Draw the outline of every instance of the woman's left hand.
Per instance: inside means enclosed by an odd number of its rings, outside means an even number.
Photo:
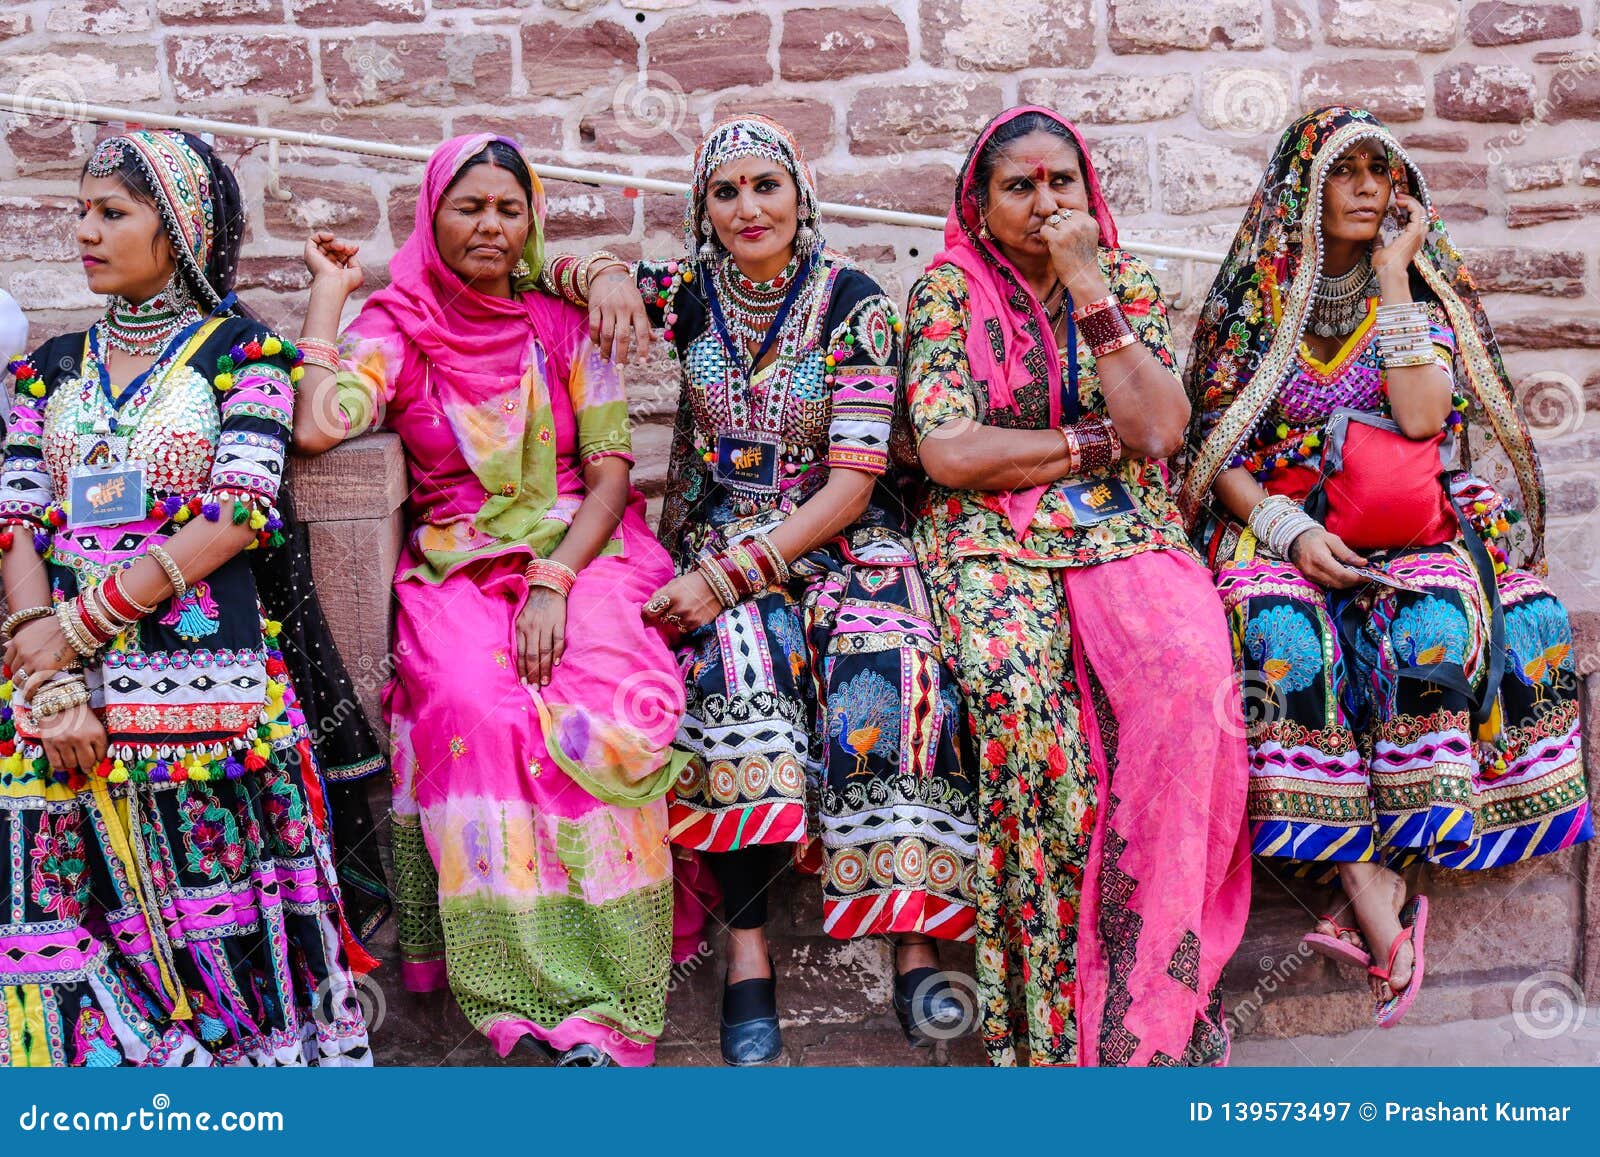
[[[1393,204],[1408,215],[1404,226],[1395,239],[1385,245],[1381,229],[1373,242],[1371,264],[1381,283],[1386,272],[1392,275],[1407,276],[1409,268],[1422,249],[1428,229],[1428,215],[1422,204],[1408,193],[1396,191]]]
[[[55,615],[50,615],[24,624],[5,646],[5,663],[13,673],[25,671],[30,675],[47,675],[63,670],[79,656],[68,642]]]
[[[565,597],[555,591],[542,587],[530,588],[528,599],[518,618],[516,626],[519,672],[524,683],[546,686],[563,653],[567,607]]]
[[[1040,235],[1049,247],[1052,270],[1059,281],[1077,297],[1082,296],[1087,286],[1104,286],[1104,279],[1100,269],[1098,256],[1099,224],[1091,214],[1085,210],[1060,209],[1048,216],[1040,229]]]

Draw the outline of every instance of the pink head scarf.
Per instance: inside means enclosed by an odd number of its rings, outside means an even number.
[[[440,145],[430,157],[417,201],[414,231],[390,261],[391,285],[370,296],[365,308],[386,311],[425,357],[418,365],[471,366],[485,378],[520,376],[527,359],[527,341],[532,334],[556,333],[561,304],[545,294],[530,291],[543,263],[544,191],[530,165],[533,225],[522,255],[529,268],[514,275],[520,292],[515,298],[498,298],[470,288],[444,261],[435,241],[433,220],[443,196],[466,162],[497,140],[521,153],[520,145],[508,138],[485,133],[454,137]],[[396,383],[401,390],[410,383]]]
[[[1038,334],[1048,334],[1051,328],[1044,309],[1026,280],[991,238],[981,235],[983,220],[975,170],[984,148],[1002,126],[1026,114],[1039,114],[1065,128],[1078,148],[1091,213],[1099,225],[1099,245],[1109,248],[1117,246],[1117,231],[1086,145],[1075,126],[1051,110],[1036,106],[1017,106],[998,115],[981,131],[960,171],[956,196],[945,225],[945,248],[929,263],[929,269],[948,263],[961,268],[967,281],[971,319],[967,340],[967,354],[973,379],[986,383],[990,408],[1016,410],[1015,389],[1031,381],[1026,358],[1036,343],[1026,327],[1030,318]],[[1043,486],[1005,493],[1006,511],[1019,538],[1025,533],[1044,490]],[[1045,362],[1051,383],[1060,383],[1064,371],[1054,341],[1044,341]],[[1060,389],[1049,389],[1050,425],[1059,426],[1062,422]],[[989,339],[990,321],[998,322],[1003,341],[1003,361],[996,358]],[[1026,305],[1026,313],[1010,305],[1019,288]]]

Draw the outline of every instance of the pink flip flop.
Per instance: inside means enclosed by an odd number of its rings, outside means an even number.
[[[1412,943],[1414,951],[1413,973],[1406,987],[1388,1000],[1376,1002],[1375,1019],[1380,1028],[1390,1028],[1397,1025],[1414,1002],[1424,977],[1424,941],[1428,910],[1427,898],[1423,896],[1414,896],[1401,911],[1402,932],[1394,941],[1390,948],[1387,971],[1370,965],[1368,973],[1385,981],[1389,980],[1399,947],[1408,940]]]
[[[1327,958],[1365,968],[1373,964],[1370,952],[1343,939],[1343,933],[1352,932],[1361,935],[1359,928],[1343,926],[1329,914],[1319,916],[1319,921],[1332,925],[1335,931],[1333,935],[1313,931],[1304,935],[1301,940],[1309,949]]]

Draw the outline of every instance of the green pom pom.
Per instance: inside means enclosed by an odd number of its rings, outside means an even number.
[[[249,508],[241,501],[236,500],[234,506],[232,514],[232,522],[235,524],[243,524],[249,519]]]

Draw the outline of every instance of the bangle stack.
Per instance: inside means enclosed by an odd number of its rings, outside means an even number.
[[[1376,317],[1376,337],[1384,369],[1392,369],[1429,365],[1434,361],[1429,318],[1423,305],[1414,301],[1396,304],[1378,306]]]
[[[580,294],[576,279],[577,268],[580,260],[573,255],[563,254],[548,260],[539,276],[539,282],[547,291],[570,302],[577,303],[585,300]]]
[[[577,264],[574,277],[579,293],[585,301],[589,300],[595,275],[614,267],[626,273],[629,267],[623,260],[614,254],[602,249],[594,251],[580,260]]]
[[[341,363],[338,348],[331,342],[302,336],[296,340],[296,345],[302,356],[302,364],[317,367],[336,374],[341,370]]]
[[[1292,545],[1301,534],[1318,526],[1316,520],[1306,513],[1301,505],[1285,495],[1269,495],[1253,508],[1248,519],[1248,524],[1258,541],[1279,558],[1290,562]]]
[[[1087,476],[1102,476],[1110,473],[1122,457],[1122,444],[1111,422],[1103,418],[1095,417],[1079,422],[1075,428],[1081,452],[1080,471]]]
[[[180,599],[187,593],[188,585],[179,567],[166,550],[161,545],[153,544],[147,548],[148,555],[158,563],[167,576],[173,588],[172,599]]]
[[[1137,339],[1115,296],[1107,296],[1073,311],[1072,315],[1092,353],[1097,359],[1133,344]]]
[[[76,707],[89,705],[91,697],[82,673],[72,671],[58,673],[43,687],[29,704],[29,711],[36,721],[47,720]]]
[[[564,598],[569,595],[576,581],[576,574],[571,568],[556,560],[549,558],[534,559],[525,569],[524,576],[530,588],[536,587],[552,590]]]
[[[720,554],[706,554],[697,562],[697,569],[724,607],[730,608],[762,591],[789,582],[790,574],[787,562],[764,534],[757,534],[739,542]]]
[[[12,612],[5,617],[0,623],[0,637],[9,640],[20,626],[32,621],[47,617],[55,612],[51,606],[45,605]]]

